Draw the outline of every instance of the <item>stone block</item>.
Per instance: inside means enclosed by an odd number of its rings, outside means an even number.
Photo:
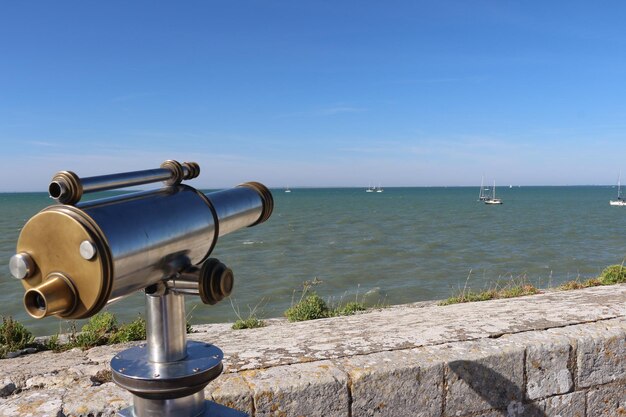
[[[379,416],[394,416],[409,415],[415,417],[438,417],[441,413],[443,397],[443,362],[423,349],[415,349],[403,351],[381,352],[368,355],[351,357],[336,362],[338,366],[347,372],[350,382],[352,402],[352,417]]]
[[[94,415],[110,416],[114,416],[116,412],[132,405],[132,394],[111,382],[81,390],[74,390],[68,393],[63,397],[62,410],[64,416],[73,417],[85,417],[90,415]]]
[[[477,342],[468,342],[451,344],[430,348],[432,352],[436,354],[446,362],[445,383],[446,388],[444,416],[460,416],[465,414],[482,412],[492,409],[505,409],[513,404],[522,403],[524,396],[524,347],[504,340],[482,340]]]
[[[205,397],[212,400],[217,403],[252,415],[254,411],[253,393],[250,387],[244,378],[238,374],[229,373],[220,375],[217,379],[213,380],[205,389]]]
[[[48,390],[35,390],[29,391],[19,396],[13,396],[3,400],[0,404],[0,417],[53,417],[62,416],[62,410],[63,398],[68,391],[64,389],[50,389]]]
[[[587,393],[587,416],[592,417],[609,417],[626,416],[626,383],[617,383],[591,389]]]
[[[590,336],[579,339],[577,350],[578,382],[581,387],[589,387],[595,385],[603,384],[619,380],[626,380],[626,332],[607,329],[606,333],[598,337]]]
[[[600,321],[595,323],[588,323],[547,330],[547,335],[558,335],[568,337],[576,347],[576,388],[584,388],[604,384],[619,380],[626,380],[626,322],[622,319]]]
[[[572,348],[567,341],[556,341],[552,343],[540,343],[533,345],[527,347],[526,367],[527,385],[526,389],[527,397],[532,400],[565,393],[570,392],[574,387],[572,375],[568,366]]]
[[[503,339],[517,345],[526,347],[526,398],[533,400],[566,393],[572,391],[574,387],[573,376],[573,351],[572,342],[569,338],[548,333],[544,331],[534,331],[504,336]]]
[[[349,413],[349,397],[347,385],[347,375],[339,369],[330,361],[317,361],[319,362],[304,363],[295,365],[281,366],[255,371],[244,371],[240,373],[245,379],[253,392],[255,408],[255,417],[275,416],[280,417],[312,417],[316,416],[333,417],[346,417]]]
[[[545,413],[543,404],[535,402],[525,404],[517,401],[513,401],[504,409],[492,410],[475,413],[460,415],[457,417],[547,417]]]
[[[551,397],[544,400],[541,403],[544,409],[545,417],[575,417],[596,416],[593,414],[586,414],[585,409],[585,392],[580,391],[567,394]]]

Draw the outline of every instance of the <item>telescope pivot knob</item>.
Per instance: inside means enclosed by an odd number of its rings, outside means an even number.
[[[213,305],[230,295],[232,291],[234,283],[234,275],[232,270],[215,258],[210,258],[201,266],[199,281],[199,294],[203,303]]]

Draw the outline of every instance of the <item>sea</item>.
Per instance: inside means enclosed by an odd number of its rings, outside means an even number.
[[[609,206],[609,200],[616,198],[617,188],[610,186],[585,186],[549,187],[514,186],[497,189],[503,205],[486,205],[478,201],[479,187],[384,188],[384,192],[365,192],[365,188],[293,188],[288,193],[283,189],[272,189],[275,202],[274,212],[266,223],[236,231],[220,238],[212,254],[235,271],[235,284],[231,297],[213,306],[202,304],[197,297],[186,297],[188,319],[192,323],[232,322],[253,314],[262,318],[281,317],[287,308],[301,299],[304,288],[316,292],[332,305],[357,300],[373,307],[447,298],[467,288],[479,290],[505,285],[512,280],[530,282],[543,288],[552,287],[569,280],[595,277],[608,265],[623,263],[626,257],[626,208]],[[53,202],[45,193],[0,193],[0,316],[12,316],[24,324],[36,335],[53,334],[68,328],[72,323],[52,317],[36,320],[26,314],[22,304],[23,286],[9,274],[8,261],[13,254],[21,228],[30,217]],[[144,295],[139,292],[106,307],[122,321],[130,321],[144,314]]]

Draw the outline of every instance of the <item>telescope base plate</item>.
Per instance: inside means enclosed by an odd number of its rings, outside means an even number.
[[[207,400],[205,403],[205,410],[203,414],[193,417],[249,417],[249,415],[240,411]],[[132,406],[125,409],[121,410],[117,413],[116,417],[135,417]]]
[[[112,378],[115,383],[135,395],[148,399],[170,399],[177,398],[192,394],[201,390],[221,373],[223,354],[221,350],[213,345],[201,342],[189,341],[186,346],[187,354],[185,359],[178,361],[166,363],[153,363],[148,360],[148,350],[146,345],[137,346],[118,353],[111,361]]]

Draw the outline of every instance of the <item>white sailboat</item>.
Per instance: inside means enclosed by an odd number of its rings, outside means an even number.
[[[618,178],[617,189],[618,187],[617,199],[615,200],[610,200],[610,205],[613,206],[626,206],[626,199],[623,198],[621,194],[621,170]]]
[[[491,196],[485,199],[483,203],[490,205],[499,205],[503,204],[501,200],[501,199],[496,198],[496,192],[495,179],[494,181]]]
[[[369,193],[374,192],[375,188],[374,188],[370,185],[372,184],[368,185],[368,187],[365,191]]]
[[[479,200],[477,201],[485,201],[488,197],[485,191],[489,189],[484,188],[484,175],[481,179],[481,184],[479,194]]]

